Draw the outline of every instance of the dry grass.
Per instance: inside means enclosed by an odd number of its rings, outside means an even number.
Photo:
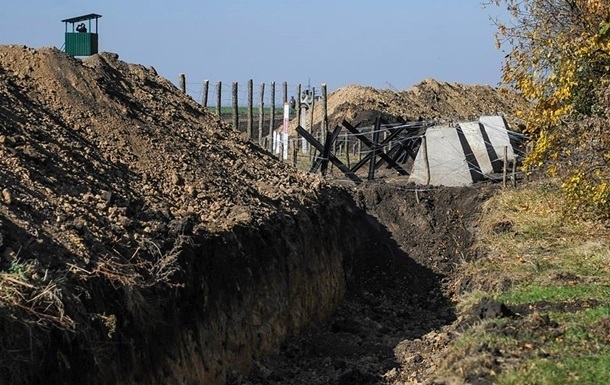
[[[497,295],[511,287],[535,284],[549,284],[557,281],[558,277],[574,275],[579,283],[592,282],[599,284],[610,284],[610,231],[601,224],[578,219],[564,210],[563,198],[558,185],[548,181],[531,185],[525,188],[504,191],[487,202],[484,208],[480,224],[477,244],[472,247],[485,249],[485,258],[461,266],[463,280],[469,280],[469,295],[477,298],[493,293]],[[461,298],[461,302],[472,303],[472,299]]]
[[[484,374],[498,384],[522,384],[609,383],[610,332],[599,326],[610,324],[610,230],[601,223],[579,219],[572,213],[566,211],[561,190],[555,181],[544,181],[517,189],[504,190],[485,204],[480,223],[476,247],[485,250],[483,258],[463,264],[460,268],[460,281],[455,284],[458,312],[464,315],[484,297],[493,298],[513,307],[534,309],[518,317],[486,320],[467,327],[448,348],[438,373],[449,377],[451,373],[463,373],[463,378],[472,375],[478,376],[479,364],[485,367],[491,351],[494,362]]]

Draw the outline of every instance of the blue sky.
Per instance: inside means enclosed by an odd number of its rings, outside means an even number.
[[[495,48],[493,36],[495,29],[489,17],[498,15],[498,9],[481,9],[480,0],[321,0],[296,1],[260,0],[175,1],[108,0],[23,0],[5,2],[0,13],[0,44],[23,44],[31,47],[62,46],[64,28],[61,19],[89,13],[100,13],[100,50],[118,53],[123,61],[155,67],[159,74],[177,83],[178,73],[185,73],[190,92],[197,93],[204,78],[213,84],[219,80],[226,84],[236,81],[245,84],[247,79],[254,79],[255,84],[287,81],[291,88],[298,83],[316,85],[326,82],[330,90],[353,83],[380,88],[406,89],[426,78],[470,84],[498,85],[503,54]]]

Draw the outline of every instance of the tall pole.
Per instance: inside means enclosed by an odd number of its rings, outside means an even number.
[[[283,103],[286,103],[288,100],[287,82],[284,81],[282,85],[283,87]]]
[[[233,82],[232,87],[232,93],[233,115],[233,125],[235,129],[239,130],[239,121],[238,100],[238,82]]]
[[[209,87],[209,80],[205,79],[207,80],[204,80],[203,90],[202,101],[202,106],[205,108],[207,108],[208,99]]]
[[[327,100],[327,88],[326,83],[322,83],[322,109],[323,117],[322,126],[323,136],[328,130],[328,121]]]
[[[253,123],[253,80],[249,79],[247,84],[248,90],[247,88],[248,96],[248,114],[247,131],[247,135],[248,139],[252,139]]]
[[[221,118],[221,108],[222,100],[221,96],[222,88],[222,82],[220,81],[218,81],[217,86],[217,102],[216,106],[217,110],[217,115],[218,113],[219,118]]]
[[[260,88],[259,110],[259,114],[258,135],[258,141],[259,145],[262,145],[263,134],[264,116],[264,99],[265,83],[261,83]]]
[[[180,73],[179,76],[179,81],[180,89],[181,89],[183,93],[186,93],[186,82],[185,75],[184,73]]]
[[[271,102],[270,121],[269,132],[270,152],[273,152],[275,144],[275,133],[274,129],[275,109],[275,82],[271,82],[271,87],[270,94]]]

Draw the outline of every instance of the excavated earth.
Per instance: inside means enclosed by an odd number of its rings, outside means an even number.
[[[346,120],[354,126],[369,126],[374,124],[376,118],[380,116],[389,122],[426,120],[446,124],[464,121],[477,121],[481,115],[503,115],[513,131],[522,131],[524,121],[518,116],[518,111],[527,112],[531,105],[513,90],[485,85],[469,85],[439,81],[434,79],[426,79],[407,90],[402,91],[386,89],[377,89],[356,84],[340,88],[328,94],[327,110],[328,126],[332,128]],[[315,132],[321,126],[323,119],[323,110],[320,103],[314,102],[313,127]],[[295,119],[290,127],[295,128],[297,123]]]
[[[456,320],[450,299],[454,267],[464,259],[476,257],[469,250],[480,204],[493,192],[493,186],[467,189],[436,189],[416,192],[412,186],[381,181],[356,188],[333,186],[318,177],[296,171],[232,130],[150,68],[124,63],[115,54],[103,53],[78,61],[53,48],[32,49],[21,46],[0,46],[0,325],[0,384],[395,384],[433,379],[435,354],[448,338],[440,329]]]

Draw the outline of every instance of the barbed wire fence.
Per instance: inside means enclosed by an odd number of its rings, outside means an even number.
[[[284,128],[284,104],[295,98],[296,105],[289,106],[289,120],[299,122],[295,125],[305,125],[308,132],[320,143],[325,142],[327,133],[337,127],[328,127],[326,84],[322,84],[320,88],[285,82],[254,83],[250,78],[246,83],[215,81],[187,82],[184,74],[179,74],[179,87],[192,98],[207,109],[218,114],[220,118],[246,134],[276,156],[302,170],[312,170],[315,162],[329,161],[324,154],[305,141],[303,137]],[[385,142],[392,130],[401,127],[395,124],[378,127],[372,126],[360,128],[360,134],[372,141],[376,134],[385,143],[383,147],[372,149],[363,145],[358,135],[341,128],[328,151],[349,168],[370,157],[372,153],[382,151],[395,157],[400,161],[406,161],[404,154],[400,157],[396,149],[405,147],[405,141],[420,144],[425,137],[425,132],[418,135],[409,135],[398,137],[391,141]],[[517,182],[516,166],[526,157],[526,151],[514,146],[514,159],[509,164],[504,160],[503,180],[505,185],[508,172],[513,185]],[[464,161],[469,169],[485,178],[490,178],[490,175],[483,175],[480,168],[470,160],[475,158],[475,154],[466,147]],[[447,170],[447,178],[464,165],[451,165],[448,159],[446,164],[439,163],[436,165]],[[328,177],[341,181],[342,175],[337,173],[335,165],[331,161]],[[306,110],[300,110],[302,96],[306,93],[311,94],[311,101]],[[458,123],[447,119],[427,122],[427,126],[438,125],[454,125]],[[315,122],[313,113],[317,108],[322,110],[322,118]],[[508,131],[511,140],[522,140],[521,134]],[[506,156],[498,157],[506,160]],[[507,167],[513,169],[507,172]]]

